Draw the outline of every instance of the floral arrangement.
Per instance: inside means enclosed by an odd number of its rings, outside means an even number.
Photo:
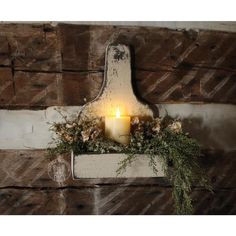
[[[208,180],[199,164],[200,147],[197,141],[182,131],[182,124],[180,120],[176,120],[169,117],[151,119],[141,119],[137,117],[133,117],[131,121],[131,132],[130,143],[126,145],[119,144],[105,137],[104,130],[104,120],[101,118],[77,117],[76,119],[68,120],[66,116],[63,116],[64,122],[52,124],[50,129],[57,135],[54,140],[55,148],[49,148],[50,154],[55,154],[69,152],[73,150],[75,154],[86,153],[124,153],[128,156],[120,162],[117,171],[117,175],[121,174],[135,159],[137,154],[145,154],[149,160],[149,164],[155,174],[157,171],[157,155],[161,158],[164,171],[169,180],[173,186],[173,197],[175,201],[176,214],[194,214],[191,196],[193,185],[197,183],[209,190],[212,190]]]

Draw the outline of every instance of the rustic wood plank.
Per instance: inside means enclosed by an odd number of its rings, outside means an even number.
[[[128,187],[104,186],[102,187],[84,188],[48,189],[18,189],[14,188],[0,189],[0,214],[6,215],[13,214],[36,215],[43,214],[52,214],[89,215],[93,214],[102,215],[158,215],[175,214],[174,209],[174,203],[171,194],[171,188],[159,187]],[[198,190],[196,189],[192,195],[195,208],[195,214],[204,215],[214,214],[218,215],[223,214],[236,214],[236,190],[218,190],[213,194],[206,191]]]
[[[56,27],[46,24],[0,24],[0,66],[8,66],[13,72],[18,70],[39,72],[46,71],[51,73],[64,71],[63,76],[63,86],[59,90],[59,94],[64,94],[64,105],[81,105],[85,103],[84,98],[89,101],[97,95],[103,79],[104,59],[106,46],[111,43],[123,43],[131,46],[133,66],[134,84],[137,88],[137,96],[152,104],[156,103],[197,102],[236,103],[235,93],[236,87],[235,83],[236,71],[235,62],[236,52],[236,33],[212,31],[181,31],[152,27],[94,26],[60,24]],[[13,96],[11,88],[1,101],[1,106],[15,109],[24,106],[13,103],[9,104],[9,98]],[[55,100],[49,105],[59,105]],[[72,73],[78,71],[84,71],[80,74]],[[38,107],[35,103],[28,107]],[[77,76],[82,78],[77,80]],[[75,96],[76,92],[80,96]]]
[[[173,207],[173,200],[171,196],[171,187],[165,179],[160,178],[132,179],[105,179],[73,180],[65,169],[61,169],[59,163],[66,162],[69,164],[70,156],[51,157],[47,156],[44,150],[19,151],[13,150],[4,151],[0,150],[0,214],[134,214],[174,214]],[[197,188],[192,195],[197,214],[236,214],[236,198],[235,185],[236,181],[235,168],[235,152],[228,153],[207,151],[202,159],[203,164],[207,169],[214,187],[215,194],[213,195],[206,191]],[[58,175],[56,179],[52,176]],[[54,165],[57,168],[50,168]],[[55,180],[61,180],[59,183]]]
[[[145,27],[133,27],[111,26],[86,26],[59,24],[59,29],[61,33],[62,41],[63,63],[63,69],[86,70],[96,70],[104,68],[105,50],[110,43],[117,43],[131,45],[135,53],[135,66],[139,68],[151,68],[160,64],[161,59],[164,65],[173,66],[175,62],[171,57],[171,53],[181,54],[187,49],[196,38],[195,34],[189,33],[185,33],[161,28]],[[85,54],[85,49],[87,53]]]
[[[64,187],[68,186],[83,187],[92,187],[96,185],[107,186],[105,185],[128,186],[149,186],[153,185],[158,186],[169,187],[170,185],[168,181],[164,178],[118,178],[73,180],[70,172],[70,164],[71,160],[69,155],[54,157],[48,156],[46,150],[0,150],[0,187],[12,186],[25,187]],[[205,151],[204,155],[201,159],[202,163],[210,177],[211,181],[213,184],[214,188],[218,189],[225,188],[232,189],[236,187],[236,175],[235,171],[236,159],[236,152],[210,151]],[[60,163],[65,162],[66,168],[61,169]],[[53,177],[55,174],[61,181],[57,182],[58,179]],[[69,166],[69,171],[67,167],[67,166]]]
[[[138,96],[152,104],[162,102],[211,102],[232,103],[236,103],[235,92],[236,88],[235,83],[235,78],[236,68],[234,63],[236,54],[236,34],[232,33],[208,31],[176,31],[167,29],[148,27],[96,26],[84,26],[66,25],[58,25],[62,36],[63,66],[64,70],[104,70],[104,64],[105,48],[110,43],[121,43],[130,45],[133,51],[132,60],[133,60],[134,84],[137,88]],[[87,53],[82,52],[81,45],[86,44],[86,49]]]
[[[57,187],[60,185],[56,182],[52,180],[48,174],[48,166],[51,161],[53,161],[47,154],[44,150],[27,150],[29,151],[11,150],[6,151],[0,150],[0,177],[1,181],[0,186],[2,187],[9,186],[32,187],[43,187],[41,186],[50,187]]]
[[[96,187],[94,188],[84,188],[80,189],[76,188],[67,188],[64,192],[66,206],[65,207],[64,214],[71,215],[93,215],[97,213],[96,210],[96,201],[95,197]]]
[[[24,24],[18,23],[20,24],[12,23],[3,23],[5,24],[0,24],[0,29],[1,35],[6,36],[17,36],[21,37],[28,36],[41,36],[43,33],[43,24],[38,23],[34,24]]]
[[[200,215],[235,215],[236,213],[236,193],[235,189],[231,190],[218,190],[214,192],[214,194],[204,191],[194,191],[192,195],[193,199],[193,204],[195,208],[195,214]]]
[[[5,106],[9,103],[9,100],[13,97],[15,92],[14,89],[14,83],[11,69],[3,67],[4,68],[0,68],[0,107]]]
[[[229,152],[225,152],[222,150],[217,151],[217,152],[213,150],[206,150],[205,149],[204,154],[201,158],[202,165],[205,166],[206,171],[210,178],[212,184],[214,188],[230,188],[235,189],[236,183],[236,174],[235,170],[236,164],[236,153],[235,151]]]
[[[35,215],[48,214],[64,214],[65,200],[62,191],[58,190],[43,190],[21,189],[17,189],[11,188],[13,189],[0,189],[0,215],[32,215],[37,214]]]
[[[99,189],[97,195],[97,201],[96,201],[98,213],[104,215],[128,215],[147,214],[151,207],[152,211],[153,210],[152,214],[173,214],[174,212],[173,203],[172,199],[169,203],[171,196],[171,189],[156,187],[119,187],[119,188],[111,186],[104,186]]]
[[[1,50],[3,50],[3,55],[0,59],[0,64],[12,66],[16,70],[41,71],[61,71],[61,54],[59,42],[59,38],[57,35],[57,28],[47,24],[1,24],[0,29],[1,40],[4,40],[4,42]],[[5,54],[8,53],[8,56]]]
[[[50,106],[58,105],[62,105],[62,98],[60,97],[61,91],[60,93],[61,87],[61,73],[42,73],[26,72],[18,71],[20,72],[15,72],[14,77],[15,93],[12,98],[8,100],[8,104],[18,107],[40,107],[44,108]]]
[[[176,69],[169,71],[160,71],[156,72],[144,71],[135,71],[135,81],[136,81],[135,85],[137,92],[141,99],[151,104],[164,103],[187,102],[201,102],[203,98],[200,93],[200,78],[201,70],[177,70]]]
[[[197,38],[196,43],[196,50],[185,57],[182,64],[184,65],[198,67],[202,67],[221,68],[227,70],[231,70],[235,71],[236,67],[234,62],[236,54],[236,33],[231,33],[215,31],[200,31]]]
[[[97,207],[99,214],[128,215],[166,215],[175,214],[174,209],[174,203],[171,194],[172,189],[170,187],[169,189],[161,187],[128,187],[124,188],[110,187],[101,187],[99,194],[99,201],[97,201]],[[192,195],[193,199],[193,204],[195,208],[195,214],[235,214],[236,210],[236,190],[227,191],[229,190],[218,190],[213,194],[207,191],[195,190]]]
[[[79,72],[81,73],[75,72],[63,72],[62,77],[62,84],[63,104],[66,105],[83,105],[86,103],[91,101],[97,97],[102,86],[103,78],[103,72]]]
[[[87,69],[92,70],[103,69],[105,49],[109,43],[116,43],[127,44],[132,46],[135,58],[134,64],[135,68],[141,68],[147,70],[157,70],[161,68],[182,67],[188,66],[189,67],[218,67],[235,71],[236,68],[234,63],[236,51],[236,33],[231,33],[216,31],[208,31],[200,30],[199,32],[191,30],[187,31],[178,31],[169,29],[154,27],[100,26],[88,26],[59,24],[59,29],[61,33],[62,40],[63,60],[63,68],[67,69],[82,70]],[[81,45],[86,45],[83,51]],[[78,59],[84,58],[83,61]],[[87,53],[83,53],[86,49]]]
[[[11,69],[7,68],[0,68],[0,80],[2,84],[0,105],[3,107],[15,108],[40,107],[46,107],[56,105],[83,105],[97,97],[102,86],[103,78],[103,72],[71,72],[53,73],[16,72],[12,81]],[[191,70],[175,69],[171,71],[161,71],[157,72],[143,71],[138,71],[134,72],[133,80],[134,88],[138,98],[151,104],[166,103],[191,102],[197,102],[236,103],[236,87],[235,83],[236,73],[223,70],[214,69],[210,70],[205,69]],[[14,98],[14,85],[16,92]],[[29,91],[27,94],[25,91]]]
[[[68,28],[68,25],[62,25],[59,29],[62,47],[61,46],[62,58],[62,66],[63,70],[88,70],[89,68],[87,64],[88,62],[88,53],[90,45],[90,37],[89,26],[82,26],[70,25]]]
[[[47,189],[17,188],[8,188],[4,189],[0,189],[0,215],[42,215],[75,214],[79,214],[86,215],[93,214],[94,201],[93,196],[93,190],[89,189],[60,189],[52,188]]]
[[[174,69],[170,71],[160,71],[156,72],[146,71],[136,71],[134,75],[135,79],[134,79],[137,92],[141,99],[146,101],[152,104],[163,103],[190,102],[207,102],[230,103],[236,103],[236,85],[235,80],[236,76],[236,72],[232,72],[216,69],[204,69],[201,68],[197,69]]]
[[[139,184],[143,185],[148,184],[158,183],[166,185],[166,181],[161,178],[149,178],[145,179],[141,178],[133,179],[135,178],[121,179],[116,178],[110,179],[95,179],[73,180],[71,173],[67,171],[69,170],[64,168],[62,172],[57,162],[58,160],[60,165],[60,160],[64,161],[69,168],[70,172],[70,163],[71,162],[70,155],[67,155],[55,157],[50,157],[45,150],[0,150],[0,187],[12,186],[25,187],[45,187],[86,186],[88,187],[93,186],[100,184],[104,185],[117,184],[115,185],[121,184],[126,185],[135,184]],[[61,182],[57,182],[57,178],[52,177],[55,175],[59,175]]]
[[[9,55],[9,47],[7,39],[7,37],[3,36],[0,34],[0,66],[9,66],[11,65],[11,61]]]

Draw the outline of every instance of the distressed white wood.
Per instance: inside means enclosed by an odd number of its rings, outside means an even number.
[[[184,120],[192,120],[192,130],[199,130],[199,134],[195,136],[206,148],[216,148],[223,149],[227,151],[236,150],[236,106],[228,104],[157,104],[161,116],[168,114],[173,117],[177,117]],[[53,109],[56,107],[51,107],[45,110],[34,111],[30,110],[0,110],[0,149],[26,149],[35,148],[42,149],[47,148],[48,142],[52,141],[52,133],[48,130],[49,126],[46,122],[61,121],[61,116]],[[63,113],[69,117],[74,116],[83,108],[79,106],[75,106],[73,107],[58,107]],[[200,130],[207,131],[207,136],[202,136]],[[206,139],[211,140],[211,143],[206,142]]]
[[[52,21],[45,21],[40,23],[47,23],[53,25],[51,26],[56,26],[60,23],[74,24],[81,25],[110,25],[131,26],[142,26],[159,27],[163,27],[173,29],[178,29],[182,30],[183,29],[187,30],[191,29],[195,29],[212,30],[221,31],[236,32],[236,22],[232,21],[64,21],[58,22]],[[29,24],[35,23],[36,22],[29,21],[21,21],[20,23]],[[0,24],[10,23],[8,22],[7,22],[1,21]],[[12,23],[19,23],[18,21],[12,21]]]
[[[138,101],[134,93],[132,85],[131,70],[131,60],[130,51],[128,47],[124,45],[119,44],[117,45],[110,45],[107,47],[106,54],[105,72],[103,85],[101,90],[97,98],[93,101],[86,105],[83,111],[82,110],[82,115],[107,116],[115,115],[115,111],[118,106],[121,111],[121,115],[138,116],[153,116],[153,112],[148,105],[145,105]]]
[[[110,25],[131,26],[138,26],[157,27],[161,27],[173,29],[186,30],[192,29],[197,30],[199,29],[204,30],[226,31],[231,32],[236,32],[236,22],[232,21],[76,21],[71,22],[64,22],[69,24],[92,25]],[[57,25],[57,22],[52,22],[53,26]]]
[[[157,104],[161,116],[164,116],[165,114],[182,119],[193,119],[192,129],[207,130],[207,137],[201,137],[201,133],[194,135],[198,140],[202,139],[203,146],[209,148],[220,148],[228,151],[232,150],[236,150],[236,106],[228,104]],[[38,148],[40,149],[47,148],[48,142],[52,141],[52,133],[48,130],[49,126],[46,122],[61,121],[61,116],[54,110],[54,106],[47,109],[39,111],[23,110],[16,111],[14,110],[0,110],[0,149],[21,149]],[[75,106],[73,107],[57,107],[60,109],[69,117],[74,116],[83,108],[79,106]],[[212,141],[210,145],[205,139],[207,139]]]
[[[157,165],[158,173],[159,174],[155,175],[149,165],[149,159],[144,155],[137,155],[137,157],[131,165],[127,168],[125,172],[117,176],[116,170],[118,169],[119,165],[118,163],[127,156],[124,154],[84,154],[75,156],[72,154],[73,177],[76,179],[87,178],[116,178],[114,177],[123,178],[127,178],[150,177],[163,177],[164,173],[162,169],[161,161],[157,156]]]
[[[30,110],[0,110],[0,149],[33,149],[48,148],[48,143],[52,141],[53,134],[49,131],[50,125],[54,122],[60,122],[63,120],[62,117],[55,109],[60,109],[63,115],[74,116],[81,110],[81,107],[51,107],[45,110],[36,111]]]
[[[88,104],[86,104],[80,115],[89,117],[93,116],[98,117],[114,116],[118,107],[122,115],[135,116],[153,116],[152,110],[147,106],[138,101],[133,91],[131,73],[131,59],[129,47],[119,44],[117,45],[110,45],[107,47],[105,59],[105,74],[102,88],[97,98]],[[108,154],[86,155],[87,154],[72,157],[73,163],[72,161],[73,174],[75,178],[108,178],[117,177],[116,170],[117,170],[119,166],[118,164],[122,159],[126,157],[124,154]],[[143,156],[139,156],[125,172],[118,177],[155,177],[154,173],[148,165],[148,159]],[[161,177],[162,175],[161,166],[158,166]]]

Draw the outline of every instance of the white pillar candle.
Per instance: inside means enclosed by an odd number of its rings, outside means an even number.
[[[129,143],[130,139],[130,116],[121,116],[120,114],[119,107],[116,112],[116,116],[106,116],[105,119],[105,136],[115,141],[125,145]]]

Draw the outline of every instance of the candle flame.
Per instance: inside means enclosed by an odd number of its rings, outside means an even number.
[[[116,118],[120,118],[120,114],[121,116],[120,111],[119,106],[116,110]]]

